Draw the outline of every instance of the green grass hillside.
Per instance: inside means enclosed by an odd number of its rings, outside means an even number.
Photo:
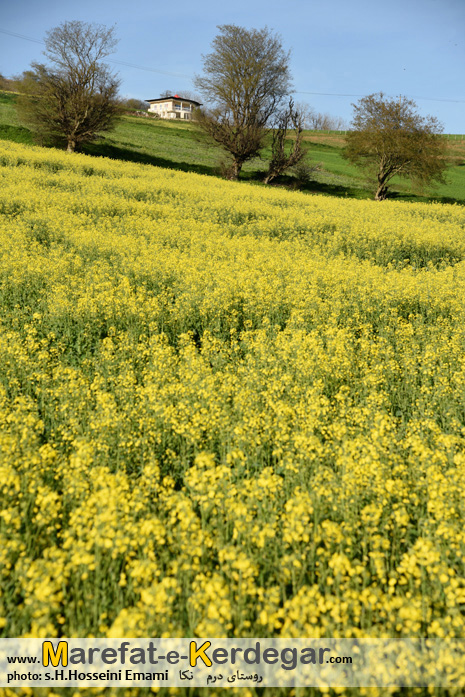
[[[21,123],[17,115],[15,107],[16,95],[8,92],[0,92],[0,139],[5,140],[9,140],[20,143],[29,144],[34,144],[34,139],[32,133]]]
[[[224,155],[220,149],[209,143],[205,135],[193,124],[158,120],[140,117],[123,116],[116,128],[110,133],[103,134],[99,141],[85,147],[85,153],[93,155],[216,176],[220,175],[220,163]],[[305,146],[311,162],[320,166],[311,183],[304,189],[308,192],[363,199],[372,198],[374,185],[359,170],[348,163],[341,155],[346,140],[343,134],[306,131],[305,136]],[[413,190],[408,182],[399,179],[392,185],[392,196],[398,199],[412,201],[439,201],[445,203],[465,203],[465,141],[448,140],[450,161],[447,185],[436,185],[430,190],[422,192]],[[33,135],[18,118],[15,107],[16,94],[4,92],[0,94],[0,138],[31,145],[34,141]],[[257,158],[246,164],[243,170],[242,179],[259,183],[266,168],[267,151],[263,159]],[[283,176],[275,183],[292,187],[295,182],[292,176]]]

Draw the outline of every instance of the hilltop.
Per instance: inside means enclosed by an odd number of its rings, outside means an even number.
[[[99,141],[84,148],[86,154],[180,170],[215,176],[220,176],[221,151],[208,143],[205,136],[195,124],[159,120],[143,117],[124,115],[114,131],[103,135]],[[345,143],[345,135],[341,132],[305,131],[304,142],[312,164],[317,164],[321,167],[313,176],[313,181],[302,190],[307,192],[362,199],[371,199],[373,186],[361,172],[344,160],[342,153]],[[456,140],[448,136],[450,163],[447,185],[435,185],[432,190],[425,192],[413,191],[409,183],[399,179],[393,185],[393,195],[397,200],[416,201],[437,201],[445,203],[465,203],[465,140]],[[0,139],[27,144],[34,144],[33,135],[17,116],[15,107],[16,95],[10,92],[0,92]],[[265,161],[257,158],[245,165],[242,177],[246,181],[260,183],[266,166]],[[296,182],[291,175],[279,178],[277,184],[293,188]]]

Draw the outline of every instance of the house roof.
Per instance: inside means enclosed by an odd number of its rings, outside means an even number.
[[[178,95],[173,95],[171,96],[163,97],[155,99],[149,99],[145,100],[146,102],[151,103],[162,102],[174,99],[178,99],[184,102],[186,102],[199,106],[202,104],[194,100],[185,98]]]

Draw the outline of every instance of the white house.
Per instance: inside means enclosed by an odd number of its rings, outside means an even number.
[[[192,120],[194,109],[201,105],[200,103],[194,100],[183,98],[176,94],[173,96],[163,97],[156,99],[150,99],[146,100],[150,105],[148,112],[153,114],[157,114],[160,118],[169,119],[177,119]]]

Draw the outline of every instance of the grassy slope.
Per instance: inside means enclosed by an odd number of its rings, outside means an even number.
[[[0,92],[0,139],[10,140],[21,143],[28,144],[33,144],[34,140],[30,131],[23,125],[19,121],[14,104],[15,98],[14,94],[6,92]]]
[[[210,144],[194,124],[163,121],[125,116],[113,131],[104,135],[101,140],[86,147],[85,152],[89,154],[211,175],[218,175],[222,152]],[[373,184],[358,170],[342,158],[344,135],[305,132],[305,145],[312,162],[320,164],[321,168],[314,176],[314,181],[307,187],[306,191],[355,198],[372,198]],[[427,192],[414,192],[408,182],[398,179],[393,184],[392,192],[395,197],[404,200],[432,200],[465,203],[465,141],[449,141],[449,148],[452,164],[448,173],[448,184],[436,185]],[[33,143],[32,135],[19,120],[14,105],[15,95],[10,93],[0,93],[0,138],[25,143]],[[266,166],[263,160],[255,159],[245,165],[242,177],[247,180],[259,182]],[[292,185],[292,177],[282,177],[278,184]]]
[[[309,133],[305,137],[308,144],[310,156],[316,161],[323,163],[323,170],[319,176],[320,186],[320,192],[359,198],[372,197],[373,186],[363,175],[360,171],[345,160],[342,156],[342,149],[345,143],[344,135]],[[436,200],[446,203],[465,203],[465,141],[452,141],[448,142],[451,164],[447,173],[448,183],[444,185],[435,185],[427,192],[415,192],[407,181],[398,178],[394,179],[392,189],[397,199],[415,201]]]

